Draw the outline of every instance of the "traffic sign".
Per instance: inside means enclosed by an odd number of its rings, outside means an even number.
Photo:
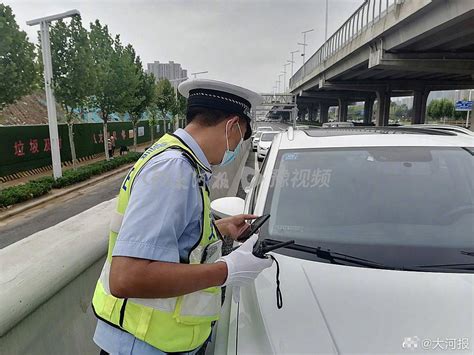
[[[473,107],[473,101],[468,101],[460,100],[462,101],[457,101],[455,105],[455,110],[458,111],[472,111]]]

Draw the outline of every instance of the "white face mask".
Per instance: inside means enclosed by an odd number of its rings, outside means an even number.
[[[222,167],[227,165],[231,163],[236,157],[239,153],[243,142],[243,137],[239,123],[237,123],[241,137],[241,138],[236,148],[232,152],[229,148],[229,143],[227,131],[228,127],[228,122],[226,125],[226,135],[227,149],[224,154],[223,158],[221,162],[218,166]]]

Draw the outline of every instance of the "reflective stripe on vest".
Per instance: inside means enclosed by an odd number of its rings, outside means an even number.
[[[199,240],[190,251],[188,259],[181,261],[193,264],[201,263],[204,250],[211,244],[218,240],[211,217],[209,193],[203,175],[208,169],[195,155],[192,150],[174,135],[166,134],[143,153],[141,157],[130,170],[121,187],[117,202],[117,208],[110,222],[109,244],[107,258],[96,286],[92,303],[94,312],[98,318],[113,326],[132,334],[137,338],[165,352],[177,352],[193,350],[203,344],[211,332],[211,322],[218,319],[221,304],[220,287],[213,287],[178,297],[162,299],[141,299],[137,298],[119,299],[111,295],[109,285],[109,275],[113,249],[121,226],[124,214],[128,204],[134,180],[149,160],[168,149],[179,149],[188,159],[195,169],[197,176],[202,203],[201,235]]]

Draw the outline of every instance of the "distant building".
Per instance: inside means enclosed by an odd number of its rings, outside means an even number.
[[[164,78],[168,79],[174,87],[177,87],[182,80],[175,80],[178,79],[187,78],[187,70],[182,68],[180,64],[173,61],[169,61],[169,63],[160,63],[158,60],[153,63],[147,63],[147,73],[153,73],[157,81]]]

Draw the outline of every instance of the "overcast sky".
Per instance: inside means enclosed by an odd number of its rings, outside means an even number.
[[[315,31],[307,34],[306,60],[324,43],[324,26],[325,0],[193,0],[158,0],[102,1],[38,0],[22,1],[0,0],[12,8],[19,26],[28,33],[30,40],[36,42],[36,29],[26,25],[25,21],[77,8],[81,13],[84,25],[88,28],[90,22],[99,19],[102,24],[107,24],[112,34],[120,34],[124,43],[131,43],[141,57],[145,68],[147,63],[155,61],[166,62],[170,60],[180,63],[189,73],[199,71],[210,71],[202,77],[226,81],[247,87],[260,92],[272,92],[279,73],[283,70],[283,66],[290,57],[290,51],[303,48],[296,43],[303,40],[302,31],[314,28]],[[329,18],[328,31],[330,36],[353,12],[364,0],[329,0]],[[295,71],[302,65],[302,56],[295,55]],[[291,69],[288,65],[288,81]]]

